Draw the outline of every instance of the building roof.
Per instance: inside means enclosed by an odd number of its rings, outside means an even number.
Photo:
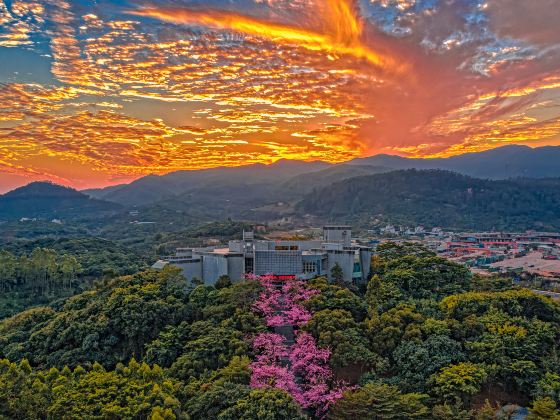
[[[160,269],[162,269],[170,263],[167,261],[162,260],[158,260],[157,262],[153,264],[151,268],[159,270]]]

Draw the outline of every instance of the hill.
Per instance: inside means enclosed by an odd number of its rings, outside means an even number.
[[[302,213],[314,214],[324,219],[364,221],[374,218],[384,221],[408,224],[420,224],[431,227],[442,226],[449,228],[487,230],[523,230],[527,229],[554,230],[560,229],[560,179],[527,180],[504,180],[498,181],[478,179],[446,171],[434,170],[405,170],[349,179],[315,191],[307,195],[298,205],[298,210]]]
[[[295,176],[282,184],[281,188],[285,195],[297,196],[311,192],[314,189],[324,187],[336,182],[355,177],[392,171],[392,168],[384,166],[339,164],[317,171],[303,174]]]
[[[495,179],[560,177],[560,147],[545,147],[532,149],[525,146],[507,146],[487,151],[437,159],[412,159],[389,155],[380,155],[352,160],[342,164],[334,165],[319,161],[311,162],[281,160],[270,165],[256,164],[237,167],[226,167],[198,170],[179,171],[160,176],[150,175],[128,184],[82,191],[92,197],[130,206],[143,206],[169,200],[174,209],[185,210],[185,202],[191,210],[209,204],[213,206],[230,207],[236,211],[241,207],[250,208],[263,206],[274,202],[297,200],[314,189],[323,187],[349,178],[394,170],[411,169],[440,169],[452,171],[475,177]],[[239,206],[233,202],[241,200],[240,195],[248,200]]]
[[[294,176],[326,168],[331,165],[322,161],[310,162],[287,160],[281,160],[270,165],[256,164],[237,167],[221,167],[209,169],[181,171],[173,172],[163,176],[151,175],[139,179],[129,184],[103,189],[83,191],[87,194],[95,198],[106,200],[126,205],[140,206],[153,203],[176,196],[193,194],[198,195],[207,193],[213,197],[228,199],[238,195],[239,191],[245,191],[245,193],[253,193],[257,196],[269,195],[272,189]]]
[[[423,159],[414,159],[388,155],[378,155],[366,158],[359,158],[347,163],[351,165],[366,165],[388,167],[394,169],[439,169],[448,170],[479,178],[503,179],[514,178],[537,178],[560,177],[560,147],[551,146],[536,148],[531,148],[527,146],[511,145],[482,152],[464,154],[445,158]]]
[[[367,292],[335,284],[320,277],[304,282],[291,281],[281,288],[267,277],[232,283],[224,278],[213,287],[186,280],[177,268],[150,270],[96,284],[95,288],[44,307],[32,308],[0,322],[0,417],[8,419],[246,419],[291,420],[350,419],[493,419],[503,405],[531,407],[531,419],[558,419],[558,344],[560,340],[560,306],[549,298],[525,289],[512,288],[500,279],[474,277],[467,268],[440,257],[416,244],[381,243]]]
[[[0,196],[0,220],[10,220],[22,218],[42,218],[46,219],[57,218],[63,219],[70,218],[100,218],[116,212],[122,207],[117,204],[91,198],[85,194],[70,188],[47,182],[34,182]]]

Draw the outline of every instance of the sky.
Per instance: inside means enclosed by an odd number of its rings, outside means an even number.
[[[181,170],[275,162],[280,159],[339,161],[382,153],[413,157],[442,157],[485,150],[509,144],[560,145],[560,8],[557,0],[214,0],[203,1],[39,0],[18,1],[0,0],[0,193],[35,180],[48,180],[82,189],[128,182],[141,176]]]

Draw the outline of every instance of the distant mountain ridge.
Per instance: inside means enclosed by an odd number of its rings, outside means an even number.
[[[162,176],[150,175],[139,179],[129,184],[94,190],[88,190],[82,191],[95,198],[102,199],[130,206],[139,206],[154,203],[164,199],[195,192],[218,190],[234,193],[239,191],[248,194],[252,192],[268,196],[273,188],[292,177],[305,173],[309,173],[327,168],[333,165],[320,161],[309,162],[290,160],[280,160],[271,165],[255,164],[237,167],[221,167],[199,170],[177,171]]]
[[[531,179],[497,180],[479,179],[448,171],[408,169],[348,179],[310,193],[299,202],[297,208],[300,214],[311,214],[323,220],[329,220],[369,223],[375,220],[400,224],[415,225],[419,224],[429,227],[440,226],[455,229],[480,230],[525,230],[530,229],[556,231],[560,229],[560,179]]]
[[[555,196],[560,176],[560,147],[547,147],[536,149],[520,146],[509,146],[493,150],[441,159],[411,159],[386,155],[357,159],[341,164],[282,160],[270,165],[256,164],[237,167],[222,167],[202,170],[180,171],[161,176],[152,175],[141,178],[129,184],[82,192],[48,183],[33,183],[0,196],[0,220],[25,217],[56,218],[97,218],[120,213],[120,221],[128,221],[123,210],[135,207],[140,210],[139,221],[156,221],[162,225],[180,225],[194,221],[232,219],[268,221],[291,216],[299,218],[308,214],[312,217],[333,220],[350,217],[357,221],[380,214],[405,222],[476,228],[539,227],[560,228],[556,223],[560,206]],[[480,200],[460,202],[469,183],[489,193],[476,195]],[[415,165],[421,168],[415,171],[408,170]],[[550,202],[559,207],[550,207]]]
[[[23,218],[92,218],[101,217],[115,212],[122,209],[120,205],[115,203],[94,199],[83,193],[70,188],[48,182],[34,182],[0,196],[0,220],[7,220]]]
[[[127,206],[143,206],[191,193],[205,195],[213,191],[228,200],[237,198],[236,194],[244,191],[264,200],[290,200],[332,183],[359,176],[404,169],[438,169],[447,170],[478,178],[492,179],[560,177],[560,146],[551,146],[532,149],[526,146],[510,145],[487,151],[460,155],[447,158],[423,159],[415,159],[389,155],[377,155],[365,158],[358,158],[342,164],[331,164],[319,161],[311,162],[282,160],[270,165],[256,164],[237,167],[222,167],[199,170],[179,171],[160,176],[150,175],[128,184],[93,190],[82,191],[92,197],[117,203]]]
[[[370,157],[354,159],[347,164],[352,165],[371,165],[387,167],[395,169],[440,169],[452,171],[479,178],[498,179],[521,178],[539,178],[560,177],[560,146],[550,146],[535,148],[518,145],[509,145],[481,152],[463,154],[446,158],[415,159],[389,155],[378,155]]]

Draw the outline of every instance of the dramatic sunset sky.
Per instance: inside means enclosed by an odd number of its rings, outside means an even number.
[[[145,174],[228,165],[273,162],[282,158],[337,162],[382,152],[416,157],[445,156],[488,149],[507,144],[560,145],[560,8],[557,0],[234,0],[128,2],[117,0],[0,0],[0,192],[36,180],[46,179],[80,188],[96,187],[129,181]]]

